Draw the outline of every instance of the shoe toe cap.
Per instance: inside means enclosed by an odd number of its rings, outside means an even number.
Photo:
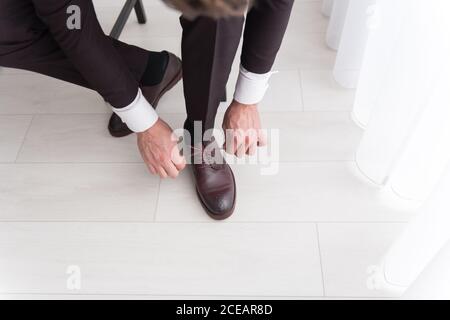
[[[204,203],[212,217],[219,220],[224,219],[228,217],[233,213],[235,201],[235,197],[234,190],[227,190],[227,192],[223,192],[214,196],[207,197],[204,199]]]
[[[124,126],[124,124],[120,118],[114,113],[111,117],[109,123],[109,128],[113,130],[122,130]]]

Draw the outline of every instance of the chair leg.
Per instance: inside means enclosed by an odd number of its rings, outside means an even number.
[[[142,0],[137,0],[134,7],[138,21],[140,24],[144,24],[146,23],[147,19],[143,3],[142,4]]]
[[[128,19],[132,11],[136,4],[137,0],[127,0],[119,15],[119,16],[112,29],[110,36],[115,39],[119,38]]]

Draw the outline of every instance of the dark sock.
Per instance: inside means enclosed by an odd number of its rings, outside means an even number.
[[[149,51],[149,55],[146,68],[141,78],[140,85],[145,86],[153,86],[159,84],[162,80],[166,70],[168,64],[169,58],[169,54],[165,51],[159,52],[155,52]]]

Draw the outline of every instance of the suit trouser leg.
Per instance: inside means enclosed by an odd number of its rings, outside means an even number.
[[[245,18],[232,18],[215,20],[207,18],[199,18],[192,21],[181,18],[183,30],[182,51],[183,63],[184,88],[187,113],[185,128],[193,135],[193,122],[201,121],[203,125],[203,132],[214,127],[214,122],[219,104],[227,83],[233,62],[241,36]],[[261,0],[248,12],[245,26],[243,48],[241,58],[242,65],[248,70],[255,73],[266,73],[271,70],[280,47],[288,24],[294,0]]]
[[[38,0],[28,1],[4,0],[0,7],[0,27],[6,32],[0,33],[0,65],[4,66],[29,70],[87,87],[96,91],[107,101],[115,107],[124,107],[133,101],[138,90],[138,83],[147,65],[148,59],[148,52],[140,48],[128,45],[110,38],[103,33],[99,24],[91,1],[82,0],[68,1]],[[66,8],[68,4],[78,4],[81,8],[81,18],[83,22],[80,30],[67,30],[66,21],[67,17]]]
[[[183,77],[184,92],[187,112],[187,119],[185,123],[185,129],[189,131],[192,137],[194,133],[194,122],[201,121],[203,132],[214,127],[214,123],[218,107],[227,83],[233,62],[240,40],[244,18],[236,17],[216,20],[203,17],[192,20],[188,20],[182,17],[181,22],[183,29],[182,45]]]
[[[0,66],[21,69],[34,72],[71,83],[77,85],[85,87],[92,90],[96,90],[95,86],[88,82],[59,47],[57,43],[50,37],[45,40],[41,39],[40,45],[34,45],[19,53],[17,52],[12,55],[7,60],[0,57]],[[112,45],[123,60],[132,74],[134,79],[139,82],[142,76],[148,61],[148,51],[138,47],[132,46],[114,39],[110,39]],[[40,49],[46,51],[41,54],[36,52],[42,51]],[[135,96],[136,92],[132,91]]]

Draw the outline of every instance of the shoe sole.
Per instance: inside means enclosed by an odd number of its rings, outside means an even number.
[[[158,105],[160,100],[164,94],[171,90],[183,77],[183,74],[182,69],[181,67],[179,72],[160,93],[153,103],[154,104],[152,104],[155,109]]]
[[[181,67],[179,72],[168,84],[160,93],[157,97],[152,104],[152,106],[156,109],[160,100],[164,94],[171,90],[182,78],[182,69]],[[108,128],[110,135],[116,138],[120,138],[125,137],[132,134],[134,132],[127,128],[126,130],[116,131],[112,130],[110,126],[108,124]]]

